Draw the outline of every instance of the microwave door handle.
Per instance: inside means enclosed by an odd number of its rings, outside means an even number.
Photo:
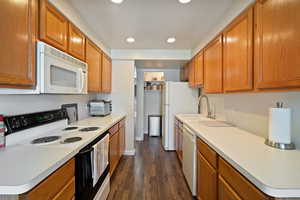
[[[79,69],[80,75],[80,80],[81,84],[79,92],[82,93],[84,86],[84,74],[82,69],[81,68]]]

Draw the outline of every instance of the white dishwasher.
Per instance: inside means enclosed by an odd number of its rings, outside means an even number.
[[[183,141],[182,145],[183,157],[182,164],[184,176],[193,195],[194,196],[196,196],[196,179],[197,181],[196,172],[197,167],[196,158],[196,137],[190,129],[184,125],[183,128]]]

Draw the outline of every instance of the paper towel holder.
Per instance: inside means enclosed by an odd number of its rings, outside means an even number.
[[[265,142],[265,144],[271,147],[283,150],[292,150],[296,149],[294,143],[287,144],[283,143],[275,142],[268,139],[266,139]]]

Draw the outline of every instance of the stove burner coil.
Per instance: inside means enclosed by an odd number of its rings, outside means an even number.
[[[99,129],[99,127],[86,127],[88,128],[83,128],[78,131],[85,132],[94,131]]]
[[[71,138],[66,138],[65,141],[64,139],[62,143],[72,143],[82,140],[82,138],[80,137],[69,137]]]
[[[61,138],[60,136],[47,136],[49,137],[44,137],[35,139],[30,143],[34,144],[43,144],[55,141]]]

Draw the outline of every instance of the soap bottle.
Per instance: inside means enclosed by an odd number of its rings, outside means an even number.
[[[5,146],[5,129],[3,115],[0,115],[0,148],[4,148]]]

